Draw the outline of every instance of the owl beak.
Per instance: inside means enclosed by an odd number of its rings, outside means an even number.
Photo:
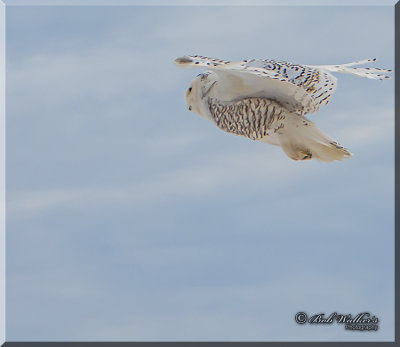
[[[218,81],[214,81],[207,91],[202,95],[202,98],[204,98],[209,94],[211,90],[217,82]]]

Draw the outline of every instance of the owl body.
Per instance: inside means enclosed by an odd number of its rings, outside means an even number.
[[[208,109],[215,124],[223,131],[248,138],[252,140],[260,140],[264,139],[268,140],[272,143],[274,139],[269,140],[270,136],[278,131],[282,126],[280,121],[284,120],[286,116],[283,108],[278,104],[270,99],[253,97],[255,98],[247,98],[234,102],[221,102],[212,98],[208,98]]]
[[[376,60],[372,59],[341,65],[312,66],[292,64],[280,61],[268,60],[245,60],[241,62],[234,62],[200,56],[187,56],[176,59],[176,64],[185,67],[206,67],[212,70],[200,74],[193,80],[186,93],[186,101],[188,109],[207,119],[223,131],[236,135],[278,146],[293,160],[306,160],[314,158],[329,162],[350,157],[351,153],[316,127],[315,123],[306,118],[305,114],[318,112],[320,107],[329,103],[331,97],[337,86],[337,80],[330,72],[335,71],[375,79],[389,78],[381,74],[384,69],[353,68],[349,67]]]

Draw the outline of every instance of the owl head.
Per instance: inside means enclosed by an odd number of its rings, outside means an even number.
[[[207,72],[199,74],[192,82],[186,92],[185,97],[186,103],[189,111],[192,111],[196,113],[201,116],[204,116],[207,105],[207,97],[210,96],[210,91],[211,93],[215,85],[217,80],[217,74],[208,70]]]

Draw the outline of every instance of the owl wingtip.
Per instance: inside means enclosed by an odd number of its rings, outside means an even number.
[[[189,58],[191,57],[185,56],[181,56],[183,57],[176,58],[175,61],[176,64],[179,65],[191,63],[193,62],[193,59]]]

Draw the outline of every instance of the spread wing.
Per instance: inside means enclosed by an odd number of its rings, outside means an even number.
[[[300,114],[314,113],[318,111],[321,105],[327,104],[337,85],[337,79],[326,70],[321,68],[302,65],[293,64],[282,61],[256,59],[246,60],[236,62],[201,56],[185,56],[174,60],[179,65],[185,67],[200,67],[209,69],[217,73],[224,87],[225,91],[221,89],[221,99],[228,101],[238,100],[248,97],[263,97],[275,100],[280,103],[290,111]]]

